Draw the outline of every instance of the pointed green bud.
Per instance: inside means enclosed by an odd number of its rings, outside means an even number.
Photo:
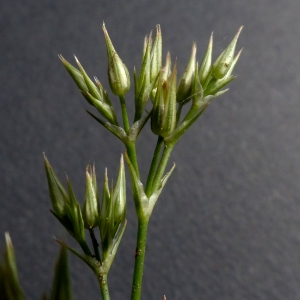
[[[93,182],[93,171],[91,170],[91,166],[87,166],[86,173],[86,183],[85,198],[84,203],[82,209],[82,215],[84,222],[84,226],[86,229],[90,229],[95,227],[98,226],[98,205],[97,194],[96,183]]]
[[[72,237],[80,243],[84,241],[85,241],[85,237],[84,224],[83,220],[80,206],[75,196],[70,180],[67,177],[67,181],[69,197],[70,201],[69,205],[65,206],[66,215],[61,222],[65,227],[68,231]]]
[[[67,193],[59,180],[53,170],[47,158],[44,153],[44,161],[47,178],[49,191],[50,198],[53,209],[55,213],[58,217],[62,217],[64,213],[64,207],[66,202],[69,202],[69,197]]]
[[[196,54],[197,48],[195,42],[192,47],[191,55],[187,66],[184,73],[179,82],[177,92],[177,102],[181,103],[182,102],[188,102],[188,100],[191,94],[192,84],[194,76],[195,70],[196,58]]]
[[[151,128],[153,133],[161,136],[166,137],[173,131],[176,125],[176,86],[177,66],[176,62],[172,74],[167,81],[163,82],[161,78],[162,78],[163,71],[161,71],[156,94],[153,106],[153,110],[151,118]]]
[[[213,34],[212,32],[210,39],[204,56],[200,65],[199,70],[198,72],[200,81],[202,85],[206,82],[207,78],[211,68],[212,55],[213,43]]]
[[[95,98],[99,100],[101,100],[101,96],[99,91],[95,84],[94,83],[89,77],[80,63],[76,56],[74,55],[76,61],[78,65],[82,75],[88,88],[90,94]]]
[[[143,59],[140,73],[138,79],[138,90],[140,93],[143,88],[144,87],[150,84],[150,72],[151,54],[151,50],[152,44],[151,33],[148,39],[147,38],[147,43],[143,57]]]
[[[118,55],[115,50],[109,36],[104,23],[103,24],[103,29],[106,43],[108,58],[108,74],[110,86],[113,93],[118,96],[124,96],[128,91],[130,87],[130,80],[129,73],[127,68]]]
[[[155,80],[160,71],[162,63],[162,38],[160,25],[157,25],[156,28],[156,35],[151,53],[151,63],[150,82],[151,82]]]
[[[118,229],[119,225],[123,222],[124,222],[126,215],[126,184],[125,173],[123,156],[122,154],[120,161],[120,167],[118,177],[115,188],[114,187],[113,193],[112,200],[114,207],[113,209],[115,229]]]
[[[201,106],[203,102],[203,89],[200,80],[198,72],[195,72],[195,74],[192,88],[192,92],[193,106],[194,104],[197,108],[201,107]],[[196,65],[196,71],[198,68],[198,62]]]
[[[56,263],[55,270],[54,278],[52,287],[51,296],[50,300],[72,300],[71,284],[69,268],[68,262],[68,258],[67,249],[65,245],[62,245],[59,257]]]
[[[19,281],[17,268],[15,255],[14,250],[10,236],[8,232],[5,233],[6,245],[6,249],[4,257],[5,261],[5,264],[3,269],[5,284],[5,293],[7,297],[3,299],[24,300],[22,289],[21,289]],[[5,295],[0,295],[3,296]]]
[[[221,54],[217,59],[213,65],[212,70],[212,76],[217,79],[221,79],[225,76],[229,69],[231,63],[232,63],[234,56],[235,49],[238,38],[243,27],[242,25],[231,42],[228,46]]]
[[[102,198],[101,207],[98,212],[99,214],[99,218],[100,222],[99,226],[100,230],[100,234],[102,242],[105,240],[109,227],[109,221],[111,220],[112,212],[112,206],[109,188],[107,172],[107,169],[105,169],[105,173],[103,191]]]
[[[70,64],[62,55],[58,55],[59,58],[63,64],[80,90],[86,92],[89,90],[83,77],[80,71]]]

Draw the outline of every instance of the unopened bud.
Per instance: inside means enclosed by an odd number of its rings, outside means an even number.
[[[162,37],[161,32],[160,25],[157,25],[156,28],[156,35],[151,53],[151,65],[150,78],[150,82],[151,82],[156,79],[160,71],[162,63]]]
[[[199,70],[198,72],[200,81],[202,85],[206,82],[207,77],[211,68],[212,53],[213,45],[213,34],[212,32],[210,39],[204,56],[200,65]]]
[[[109,36],[104,23],[103,24],[103,29],[106,43],[108,58],[108,73],[109,81],[112,92],[116,95],[120,96],[124,96],[128,91],[130,87],[130,80],[129,73],[127,68],[118,55],[115,50]]]
[[[228,71],[231,63],[232,63],[234,56],[235,49],[238,38],[243,27],[242,25],[231,42],[228,46],[221,54],[217,59],[213,65],[212,76],[217,79],[220,79],[224,77]]]
[[[98,203],[97,196],[96,183],[93,182],[92,174],[90,174],[91,170],[91,166],[88,166],[86,172],[86,183],[85,200],[82,209],[82,215],[84,222],[84,224],[85,228],[90,229],[95,227],[98,226]]]
[[[179,82],[177,92],[177,102],[181,103],[184,102],[188,102],[189,97],[190,97],[195,70],[196,58],[196,52],[197,50],[196,45],[194,42],[192,49],[190,58],[187,66],[184,73]]]

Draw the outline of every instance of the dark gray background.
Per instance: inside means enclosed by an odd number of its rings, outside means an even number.
[[[108,166],[110,178],[116,178],[120,154],[125,148],[85,113],[88,106],[56,56],[61,53],[72,62],[74,52],[90,75],[96,75],[108,89],[106,52],[101,26],[104,19],[117,51],[130,70],[140,66],[143,39],[158,23],[162,25],[164,54],[170,49],[173,60],[177,57],[180,73],[185,69],[193,40],[197,42],[199,61],[204,53],[211,31],[214,31],[214,58],[218,55],[231,39],[240,25],[245,25],[237,47],[245,47],[235,72],[239,77],[231,85],[228,93],[215,101],[177,145],[171,159],[178,165],[155,209],[150,225],[143,291],[143,299],[161,299],[165,293],[169,299],[224,299],[300,299],[300,185],[300,118],[299,92],[300,74],[300,1],[253,0],[249,1],[234,0],[138,1],[70,1],[2,0],[0,6],[0,126],[1,133],[0,154],[0,232],[0,248],[4,249],[4,231],[9,230],[15,247],[21,283],[28,299],[39,299],[42,291],[49,291],[52,284],[54,261],[60,249],[51,236],[63,237],[67,235],[49,212],[50,205],[41,152],[45,152],[62,181],[67,171],[81,202],[84,194],[84,171],[88,162],[96,162],[99,183],[102,181],[104,168]],[[109,277],[112,299],[129,299],[134,255],[136,227],[133,205],[128,191],[128,226]],[[97,283],[89,268],[70,255],[74,299],[100,299]],[[139,161],[146,161],[142,168],[143,179],[146,173],[155,141],[148,126],[138,143]],[[128,105],[132,108],[132,93],[127,97]]]

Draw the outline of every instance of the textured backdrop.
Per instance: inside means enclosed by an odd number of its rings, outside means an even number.
[[[236,0],[137,1],[51,0],[2,0],[0,6],[0,204],[0,248],[4,250],[4,231],[9,230],[15,247],[21,283],[28,299],[39,299],[43,291],[49,292],[52,282],[54,261],[60,249],[51,236],[63,237],[67,235],[49,212],[50,204],[41,153],[45,151],[53,167],[62,179],[66,171],[74,185],[77,196],[82,200],[84,192],[84,171],[88,162],[96,162],[99,182],[103,177],[104,168],[108,166],[110,177],[116,178],[120,154],[124,149],[120,142],[110,135],[84,112],[88,106],[56,56],[60,53],[74,63],[72,53],[76,54],[90,75],[96,75],[108,89],[106,53],[101,25],[104,20],[117,51],[130,70],[140,66],[143,39],[158,23],[162,26],[164,55],[170,49],[173,59],[177,56],[180,74],[185,68],[193,41],[198,44],[198,60],[203,55],[211,32],[214,31],[214,58],[228,43],[240,25],[245,25],[237,47],[245,47],[234,73],[240,76],[231,84],[229,92],[216,100],[177,145],[171,159],[177,166],[156,207],[150,225],[143,290],[143,299],[161,299],[165,293],[169,299],[234,300],[249,299],[300,299],[300,137],[300,101],[299,97],[300,69],[300,37],[299,1],[259,0],[246,1]],[[109,280],[112,299],[129,299],[135,247],[136,224],[133,205],[128,191],[128,225],[110,274]],[[100,299],[97,283],[91,271],[81,262],[70,255],[74,299]],[[138,144],[139,160],[148,162],[141,168],[144,179],[155,142],[148,127]],[[131,108],[133,103],[129,95],[128,104]]]

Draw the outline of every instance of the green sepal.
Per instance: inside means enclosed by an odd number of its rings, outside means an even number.
[[[97,87],[89,77],[80,63],[76,56],[74,56],[76,61],[78,65],[85,82],[91,95],[96,98],[96,99],[101,100],[101,96],[99,91]]]
[[[201,81],[199,77],[199,73],[197,72],[195,72],[195,74],[192,87],[192,95],[193,103],[192,105],[197,107],[198,109],[203,103],[203,89],[201,83]],[[196,70],[198,69],[198,65],[196,63]]]
[[[232,63],[234,56],[235,49],[238,38],[243,27],[242,25],[233,39],[228,46],[221,54],[217,59],[213,65],[212,70],[212,76],[217,79],[222,79],[226,74],[227,73],[231,63]]]
[[[101,206],[98,213],[99,213],[99,223],[100,235],[102,243],[104,242],[107,237],[108,232],[109,228],[109,224],[112,217],[112,204],[110,196],[109,186],[108,182],[107,169],[105,169],[105,173],[104,180],[102,197]]]
[[[147,87],[144,80],[142,88],[140,91],[137,99],[136,100],[136,106],[134,122],[138,121],[141,118],[146,105],[152,91],[157,84],[159,76],[159,72],[155,78]]]
[[[47,178],[49,191],[50,198],[52,206],[54,211],[58,216],[62,216],[64,213],[64,206],[66,202],[69,202],[69,197],[67,193],[59,180],[53,170],[47,158],[44,153],[44,161]]]
[[[151,50],[152,44],[151,33],[149,37],[147,40],[147,46],[144,54],[140,73],[138,77],[138,91],[140,91],[144,82],[145,86],[148,86],[150,83],[150,72],[151,54]]]
[[[86,229],[90,229],[98,226],[98,209],[97,190],[96,192],[95,187],[96,183],[93,180],[92,176],[92,171],[90,166],[87,166],[86,173],[86,181],[85,198],[84,203],[82,209],[82,216],[84,221],[84,225]]]
[[[68,259],[67,249],[66,245],[62,244],[59,257],[56,263],[54,277],[51,294],[50,300],[72,300],[71,284],[69,268]]]
[[[191,92],[193,83],[194,73],[195,75],[196,57],[196,52],[197,50],[195,42],[192,47],[191,55],[187,66],[184,73],[179,81],[178,87],[177,90],[177,102],[182,103],[182,101],[185,105],[190,99]]]
[[[210,37],[210,38],[206,51],[204,55],[198,71],[199,78],[202,85],[206,82],[208,76],[211,68],[212,55],[213,45],[213,32]]]
[[[5,297],[2,299],[13,300],[25,300],[19,281],[17,268],[15,255],[14,250],[10,236],[8,232],[5,233],[6,245],[6,249],[4,255],[4,262],[3,266],[0,266],[0,278],[1,282],[0,287],[1,297]]]
[[[164,105],[163,85],[164,83],[162,80],[162,71],[161,69],[160,74],[157,89],[153,105],[153,109],[151,117],[151,129],[153,133],[157,135],[161,135],[161,132],[163,128],[164,113],[165,109]]]
[[[163,131],[161,134],[161,136],[165,137],[169,135],[174,129],[176,125],[176,88],[177,68],[177,63],[176,61],[170,80],[167,101],[165,104],[165,115],[164,120]]]
[[[70,64],[62,55],[58,55],[59,58],[76,84],[81,91],[87,92],[88,90],[88,88],[82,75],[80,71]]]
[[[160,25],[156,25],[156,35],[151,52],[151,57],[150,76],[150,82],[155,81],[160,71],[162,64],[162,38]]]
[[[112,200],[113,205],[114,223],[115,230],[117,229],[122,222],[124,222],[126,215],[126,182],[124,164],[123,156],[122,154],[120,161],[120,165],[118,177],[116,184],[113,191]]]
[[[170,52],[167,52],[166,61],[164,68],[163,67],[162,81],[166,81],[171,74],[171,57]]]

